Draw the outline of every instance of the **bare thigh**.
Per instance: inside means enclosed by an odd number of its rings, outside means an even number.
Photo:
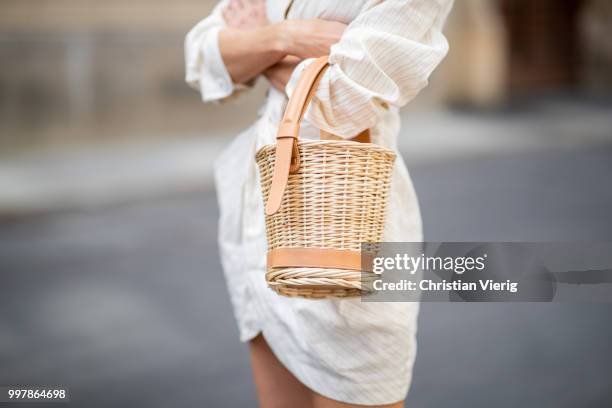
[[[308,388],[304,385],[288,371],[276,357],[268,345],[264,337],[260,334],[249,342],[251,361],[259,403],[261,408],[353,408],[364,407],[360,405],[348,404],[329,399],[318,394]],[[380,408],[403,408],[403,401],[388,405],[380,406]]]
[[[330,399],[315,393],[313,393],[313,408],[353,408],[366,407],[362,405],[349,404],[333,400]],[[404,407],[404,401],[400,401],[392,404],[373,406],[366,406],[369,408],[400,408]]]
[[[262,335],[260,334],[249,342],[250,346],[250,353],[251,361],[259,403],[261,408],[282,408],[286,407],[307,408],[312,407],[312,392],[292,375],[275,356]]]

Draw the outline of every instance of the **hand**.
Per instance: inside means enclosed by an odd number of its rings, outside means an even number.
[[[281,91],[284,92],[286,85],[290,78],[292,73],[295,68],[301,61],[300,57],[292,56],[286,56],[286,57],[274,65],[266,69],[263,74],[268,80],[272,86]]]
[[[265,26],[269,24],[267,17],[265,4],[265,0],[230,0],[228,5],[223,11],[223,16],[227,25],[230,27],[242,29],[253,29]]]
[[[345,24],[337,22],[318,19],[312,19],[308,20],[286,20],[281,23],[279,34],[286,49],[287,54],[296,56],[302,59],[324,56],[330,54],[330,47],[334,44],[340,41],[341,36],[346,28]]]

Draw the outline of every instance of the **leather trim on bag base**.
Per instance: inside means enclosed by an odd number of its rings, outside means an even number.
[[[290,267],[342,269],[360,271],[371,271],[371,267],[374,256],[373,254],[364,254],[360,251],[354,250],[346,250],[326,248],[309,248],[295,247],[293,248],[278,248],[268,251],[267,256],[267,266],[268,270],[275,268],[285,268]],[[362,256],[366,267],[370,267],[366,269],[362,268]]]

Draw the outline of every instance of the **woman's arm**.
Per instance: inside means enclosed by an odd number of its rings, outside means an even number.
[[[199,91],[204,102],[219,101],[225,101],[237,96],[249,87],[233,81],[225,66],[219,47],[219,33],[228,26],[226,12],[233,5],[231,0],[221,0],[210,14],[199,22],[190,30],[185,39],[185,79],[188,85]]]
[[[329,54],[331,46],[339,41],[346,27],[343,23],[314,19],[312,20],[288,20],[278,23],[259,27],[252,29],[245,29],[237,27],[226,27],[219,32],[219,46],[224,63],[233,81],[237,83],[243,83],[257,76],[289,55],[302,59]],[[285,68],[284,73],[289,65],[285,62],[280,68]]]
[[[286,83],[288,78],[287,71],[299,61],[294,58],[282,59],[289,55],[297,56],[301,59],[328,54],[331,45],[338,42],[346,26],[340,23],[322,20],[292,20],[270,25],[266,17],[265,2],[261,0],[242,1],[238,0],[230,0],[223,10],[223,18],[228,26],[219,32],[219,49],[227,70],[234,83],[244,83],[263,73],[267,76],[273,85],[280,86],[281,82]],[[271,67],[270,73],[264,72]],[[282,60],[284,61],[277,66],[274,66]]]
[[[258,75],[271,65],[273,65],[285,56],[285,52],[279,41],[278,27],[274,25],[269,25],[264,0],[230,0],[223,10],[223,18],[227,26],[220,31],[218,40],[220,52],[228,72],[235,83],[244,83]]]
[[[285,47],[286,52],[289,54],[280,61],[266,69],[262,74],[267,78],[271,85],[284,93],[286,85],[295,69],[303,59],[318,57],[329,54],[331,46],[339,41],[346,28],[346,24],[321,20],[290,20],[282,23],[284,32],[284,40],[281,40]]]
[[[231,27],[224,28],[219,33],[219,48],[226,68],[232,79],[236,83],[244,83],[257,76],[269,67],[275,64],[288,54],[280,40],[279,29],[278,25],[268,25],[266,26],[250,30]]]
[[[442,32],[442,27],[452,5],[452,0],[422,0],[418,1],[386,0],[364,11],[349,24],[340,42],[332,47],[329,59],[330,67],[323,76],[306,116],[309,121],[319,128],[334,134],[350,137],[367,128],[374,126],[392,107],[396,108],[405,105],[427,85],[429,76],[447,53],[448,44]],[[299,65],[292,75],[287,87],[287,93],[291,94],[293,86],[302,71],[312,60],[306,60]]]
[[[339,41],[346,27],[343,23],[321,20],[291,20],[269,25],[265,12],[265,4],[263,0],[222,0],[210,15],[196,25],[187,35],[185,44],[186,80],[191,87],[199,90],[204,101],[224,100],[237,91],[245,88],[244,84],[263,73],[274,87],[283,88],[293,69],[299,60],[329,54],[331,46]]]
[[[289,55],[274,65],[266,69],[263,74],[272,86],[282,92],[284,92],[286,85],[290,78],[295,68],[302,60],[298,57]]]

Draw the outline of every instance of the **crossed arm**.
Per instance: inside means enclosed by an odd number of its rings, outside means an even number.
[[[245,83],[256,76],[264,75],[274,87],[283,90],[295,66],[304,59],[329,54],[330,46],[339,41],[347,25],[337,22],[316,19],[306,20],[287,20],[270,25],[266,17],[264,0],[231,0],[223,13],[227,26],[219,32],[219,48],[226,68],[235,83]]]
[[[189,85],[199,90],[204,101],[222,100],[243,87],[234,85],[246,83],[256,76],[265,76],[273,86],[283,91],[297,64],[306,67],[312,58],[328,54],[330,65],[323,76],[306,118],[318,128],[340,135],[353,135],[378,123],[391,107],[401,107],[410,101],[427,85],[429,76],[447,53],[448,44],[442,32],[444,22],[451,8],[453,0],[387,0],[379,2],[358,14],[347,27],[340,23],[316,19],[306,20],[288,20],[272,24],[267,21],[263,0],[223,0],[210,16],[198,23],[188,34],[186,40],[186,80]]]

